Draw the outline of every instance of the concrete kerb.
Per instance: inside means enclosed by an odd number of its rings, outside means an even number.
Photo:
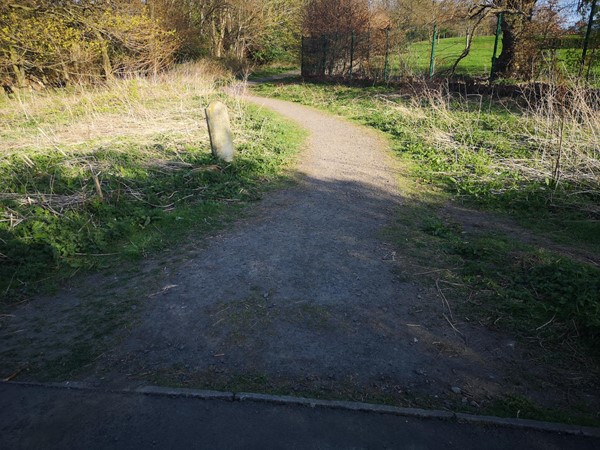
[[[455,417],[455,413],[444,411],[415,409],[365,403],[345,401],[323,400],[299,397],[283,396],[278,396],[265,394],[243,393],[239,393],[235,395],[235,399],[241,401],[267,402],[276,404],[304,406],[314,408],[319,407],[323,408],[348,410],[352,411],[369,412],[384,414],[389,414],[419,418],[453,420]]]
[[[347,401],[333,401],[284,396],[278,396],[263,394],[240,393],[235,395],[235,399],[241,401],[267,402],[275,404],[304,406],[313,408],[318,407],[394,415],[419,419],[432,419],[456,421],[460,423],[480,425],[492,425],[502,427],[527,430],[542,431],[599,438],[600,434],[600,428],[589,427],[531,420],[494,417],[495,416],[481,416],[437,410],[428,410],[413,408],[407,408]]]
[[[236,398],[234,392],[226,392],[206,390],[198,390],[186,388],[172,388],[153,386],[144,386],[134,390],[134,392],[147,395],[166,396],[176,397],[195,398],[207,400],[221,400],[233,402]]]
[[[210,400],[267,403],[279,405],[298,406],[313,408],[335,409],[400,416],[418,419],[448,420],[466,424],[482,425],[502,427],[517,429],[539,431],[600,438],[600,428],[564,424],[523,419],[503,418],[491,416],[481,416],[437,410],[416,409],[347,401],[324,400],[299,397],[272,395],[266,394],[226,392],[183,388],[174,388],[154,386],[143,386],[127,390],[107,389],[78,382],[48,383],[20,382],[2,382],[0,384],[40,387],[52,389],[75,390],[132,395],[145,395],[149,396],[193,398],[203,400]]]

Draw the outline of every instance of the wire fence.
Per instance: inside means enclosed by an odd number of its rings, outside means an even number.
[[[306,78],[330,78],[348,80],[366,80],[374,82],[392,82],[411,76],[442,76],[450,74],[452,67],[465,48],[466,37],[445,35],[434,28],[397,31],[391,29],[373,30],[366,33],[340,33],[302,38],[302,76]],[[584,40],[581,35],[571,35],[560,39],[541,39],[536,44],[537,51],[529,61],[532,79],[541,79],[552,71],[571,77],[584,77],[591,81],[600,82],[600,41],[597,37],[590,42],[586,57],[585,64],[581,67],[581,59]],[[468,56],[460,61],[455,70],[455,74],[477,77],[491,77],[494,51],[495,44],[497,57],[501,51],[501,39],[496,40],[495,36],[474,36],[472,40],[471,49]]]

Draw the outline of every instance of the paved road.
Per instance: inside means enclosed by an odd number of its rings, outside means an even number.
[[[242,448],[313,448],[326,449],[345,448],[462,449],[600,449],[600,438],[460,423],[436,419],[422,419],[377,413],[252,401],[232,401],[165,395],[57,388],[0,383],[0,449],[137,449],[160,448],[170,449],[209,448],[229,449]]]

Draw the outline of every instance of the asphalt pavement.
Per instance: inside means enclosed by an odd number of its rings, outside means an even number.
[[[532,422],[454,415],[450,413],[373,406],[353,403],[318,401],[269,396],[155,388],[145,388],[134,391],[111,391],[66,384],[58,386],[0,383],[0,449],[219,449],[347,449],[370,448],[429,449],[600,449],[600,430]]]

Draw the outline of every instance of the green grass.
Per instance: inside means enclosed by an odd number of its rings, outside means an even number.
[[[471,50],[468,56],[461,61],[457,67],[456,73],[473,76],[489,76],[491,68],[491,61],[493,53],[494,42],[495,36],[476,36],[473,40]],[[465,38],[446,38],[444,39],[439,39],[435,49],[435,72],[437,73],[449,69],[464,49],[465,43]],[[404,57],[408,62],[408,66],[414,71],[423,73],[428,72],[429,68],[431,51],[431,42],[422,41],[412,44],[409,48]],[[500,54],[502,47],[500,42],[498,50],[498,55]]]
[[[460,62],[456,70],[456,74],[462,75],[486,77],[490,75],[495,36],[477,36],[473,38],[469,55]],[[432,43],[428,41],[420,41],[410,45],[407,50],[397,54],[393,53],[390,58],[391,76],[409,71],[419,74],[429,74],[429,69]],[[437,40],[435,48],[435,63],[434,70],[436,74],[442,74],[451,68],[464,49],[465,43],[465,37],[445,38]],[[576,48],[572,49],[565,48],[557,50],[554,55],[550,50],[543,52],[547,62],[541,66],[549,66],[549,61],[554,61],[565,75],[577,73],[581,49]],[[590,74],[592,81],[600,77],[600,62],[597,57],[593,62]],[[502,39],[500,39],[496,56],[499,56],[502,50]]]
[[[572,259],[551,249],[525,243],[503,232],[486,227],[474,230],[440,214],[436,208],[415,202],[394,225],[385,231],[384,236],[398,244],[419,266],[428,267],[432,274],[431,278],[456,308],[454,312],[491,328],[507,330],[525,340],[533,340],[556,350],[567,341],[581,346],[589,356],[600,357],[597,347],[600,336],[600,269],[596,266]]]
[[[434,272],[456,286],[449,289],[458,300],[470,295],[473,303],[464,304],[463,313],[471,314],[474,319],[510,330],[524,337],[534,337],[558,346],[572,339],[592,350],[600,338],[600,270],[583,257],[573,257],[569,251],[563,253],[557,243],[567,244],[573,251],[592,256],[600,251],[600,222],[595,207],[600,200],[600,192],[597,181],[579,180],[574,176],[555,185],[543,175],[532,177],[530,170],[541,170],[539,142],[555,144],[529,113],[488,102],[483,99],[473,102],[457,98],[449,100],[439,97],[404,100],[398,98],[390,88],[378,87],[364,89],[330,85],[285,84],[257,86],[257,92],[323,108],[382,131],[390,138],[391,147],[406,169],[412,184],[404,186],[406,195],[413,197],[412,209],[414,213],[398,221],[396,232],[390,231],[389,236],[411,253],[428,268],[435,261]],[[480,232],[464,231],[470,219],[445,220],[438,209],[450,201],[515,219],[528,228],[531,237],[541,233],[546,244],[529,244],[496,227],[492,215]],[[573,133],[573,145],[592,150],[595,145],[593,139],[586,141],[585,135]]]
[[[558,410],[554,410],[540,407],[522,396],[508,396],[504,398],[496,401],[487,409],[487,414],[499,417],[504,417],[537,420],[567,424],[575,424],[596,427],[600,426],[600,420],[592,415],[587,410],[588,415],[584,417],[580,416],[576,417],[564,411]]]
[[[292,71],[300,69],[297,65],[287,64],[272,64],[274,65],[260,66],[255,69],[249,77],[249,80],[255,80],[280,75]]]
[[[260,198],[265,189],[283,180],[285,170],[304,135],[297,127],[269,113],[218,93],[212,86],[189,77],[178,78],[174,76],[155,85],[144,80],[127,80],[109,89],[94,91],[43,93],[2,100],[0,117],[7,126],[3,128],[4,147],[0,158],[0,299],[12,303],[37,290],[46,289],[78,270],[105,267],[123,260],[140,257],[178,242],[192,231],[198,236],[220,226],[242,206]],[[202,109],[215,98],[227,102],[232,117],[237,155],[233,164],[223,164],[211,156]],[[102,199],[94,181],[94,175],[98,178]],[[93,128],[106,127],[106,132],[98,133]],[[122,127],[123,121],[132,121],[129,127]]]

